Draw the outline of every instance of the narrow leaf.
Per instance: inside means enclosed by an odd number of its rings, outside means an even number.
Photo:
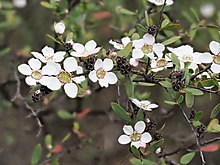
[[[218,114],[220,111],[220,103],[216,105],[212,111],[211,116],[210,114],[210,118],[215,118]]]
[[[41,157],[42,153],[42,148],[40,144],[37,144],[34,149],[32,153],[32,157],[31,162],[32,165],[37,165]]]
[[[131,122],[132,121],[130,117],[126,111],[119,105],[116,103],[112,103],[111,105],[113,110],[116,114],[117,116],[124,120],[128,122]]]
[[[194,102],[194,95],[187,93],[186,93],[185,97],[185,101],[187,108],[191,108],[193,106]]]
[[[123,49],[116,53],[120,56],[124,56],[125,57],[129,55],[132,50],[132,46],[133,46],[132,42],[131,42],[127,44],[124,49]]]
[[[195,155],[195,152],[191,152],[189,153],[188,153],[182,156],[180,160],[180,163],[185,165],[186,164],[187,164],[192,160]]]
[[[166,46],[171,44],[179,40],[180,40],[181,36],[176,36],[174,37],[173,37],[163,42],[162,44]]]

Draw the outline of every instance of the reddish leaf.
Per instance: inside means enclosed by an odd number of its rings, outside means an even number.
[[[216,144],[211,144],[203,147],[200,149],[204,152],[214,152],[218,150],[219,150],[220,147],[219,144],[214,143]]]
[[[95,20],[97,21],[100,20],[98,21],[110,18],[112,14],[108,11],[99,11],[101,12],[97,12],[93,14],[94,21]]]
[[[81,112],[77,114],[76,114],[75,118],[79,120],[83,118],[88,115],[89,112],[90,114],[91,110],[92,109],[86,108],[81,111],[83,112]]]
[[[62,150],[62,146],[60,145],[56,145],[51,151],[51,153],[55,154],[61,151]]]

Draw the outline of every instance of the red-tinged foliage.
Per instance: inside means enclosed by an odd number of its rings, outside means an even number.
[[[51,153],[55,154],[60,152],[62,149],[62,145],[56,145],[51,151]]]
[[[82,112],[76,114],[75,119],[79,120],[87,116],[89,112],[90,114],[91,110],[90,108],[86,108],[82,110]]]
[[[95,21],[98,21],[110,18],[112,14],[108,11],[99,11],[101,12],[97,12],[93,14],[93,17]]]
[[[215,143],[216,144],[211,144],[207,146],[202,147],[201,150],[204,152],[214,152],[218,150],[219,150],[220,146],[219,144]]]

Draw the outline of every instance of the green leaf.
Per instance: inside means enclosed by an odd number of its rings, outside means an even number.
[[[158,140],[159,141],[154,141],[149,148],[149,150],[151,153],[155,153],[156,150],[163,145],[164,141],[163,137],[162,139]]]
[[[177,105],[177,103],[173,101],[163,101],[167,104],[172,105]]]
[[[133,165],[155,165],[155,163],[150,160],[146,159],[143,159],[139,160],[141,159],[132,158],[131,160],[130,158],[130,163]]]
[[[47,134],[45,138],[45,143],[46,147],[50,146],[52,143],[52,136],[49,134]]]
[[[125,86],[126,92],[128,96],[128,97],[132,97],[134,93],[134,85],[133,85],[131,80],[128,76],[126,79]]]
[[[55,158],[51,161],[51,165],[59,165],[59,158]]]
[[[42,153],[42,149],[41,144],[37,144],[34,149],[32,153],[32,157],[31,162],[32,165],[37,165],[41,157]]]
[[[127,44],[124,49],[121,50],[116,53],[120,56],[124,56],[125,57],[129,55],[132,50],[132,46],[133,46],[132,42],[131,42]]]
[[[178,58],[175,54],[172,53],[171,55],[171,59],[174,64],[175,64],[177,68],[174,69],[179,69],[180,67],[180,62]]]
[[[219,121],[218,119],[215,119],[211,120],[207,128],[208,133],[209,132],[212,132],[217,133],[215,132],[220,132],[220,128]]]
[[[196,112],[194,120],[197,121],[201,120],[203,117],[203,112],[201,111],[197,111],[199,112]]]
[[[11,50],[11,48],[5,47],[7,48],[2,48],[4,49],[0,50],[0,58],[1,58],[8,54]]]
[[[210,118],[215,118],[218,114],[220,111],[220,103],[216,105],[212,111],[211,116],[210,114]]]
[[[214,81],[211,79],[207,80],[204,80],[200,82],[203,87],[211,87],[215,85]]]
[[[147,26],[150,26],[149,20],[149,16],[147,10],[145,10],[145,19]]]
[[[142,109],[140,109],[137,114],[136,116],[136,120],[139,121],[143,121],[144,119],[144,113]]]
[[[161,25],[161,29],[162,29],[167,26],[170,22],[170,20],[169,19],[165,19],[165,21],[164,19]]]
[[[62,119],[73,119],[73,115],[70,113],[64,110],[61,110],[57,112],[58,116]]]
[[[118,7],[118,12],[119,12],[126,15],[136,15],[136,13],[124,8],[120,7],[119,9]]]
[[[140,82],[136,82],[138,83],[134,83],[137,85],[151,87],[157,85],[153,83]]]
[[[172,88],[172,83],[169,81],[162,81],[158,83],[160,84],[160,85],[166,88]]]
[[[180,40],[181,36],[175,36],[163,42],[161,43],[166,46],[171,44],[179,40]]]
[[[184,98],[184,96],[182,95],[180,95],[177,101],[178,104],[181,104],[183,102]]]
[[[186,93],[185,97],[185,101],[187,108],[191,108],[193,106],[194,102],[194,95],[187,93]]]
[[[189,153],[188,153],[182,156],[180,160],[180,163],[185,165],[186,164],[187,164],[192,160],[195,155],[195,152],[191,152]]]
[[[56,6],[53,5],[47,2],[43,1],[40,3],[41,5],[42,6],[49,9],[56,9]]]
[[[130,117],[126,111],[119,105],[116,103],[112,103],[111,106],[113,110],[116,114],[117,116],[126,121],[130,123],[132,121]]]
[[[199,121],[193,121],[193,126],[196,127],[201,125],[202,123]]]
[[[193,88],[185,88],[184,91],[189,94],[199,96],[199,95],[203,95],[204,94],[201,90]]]
[[[52,36],[48,34],[46,35],[53,41],[61,45],[62,45],[62,43]]]
[[[134,146],[131,146],[131,151],[134,157],[139,158],[141,157],[140,151]]]

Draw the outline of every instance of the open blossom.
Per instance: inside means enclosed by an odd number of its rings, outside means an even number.
[[[93,40],[89,41],[85,44],[85,46],[79,43],[74,43],[73,45],[73,49],[76,51],[71,52],[71,55],[75,57],[87,57],[94,54],[98,53],[100,51],[101,47],[97,47],[97,45],[95,41]]]
[[[131,101],[138,107],[144,110],[151,111],[153,111],[151,110],[158,107],[158,105],[156,104],[151,104],[151,102],[147,100],[140,101],[136,99],[132,98]]]
[[[217,41],[212,41],[209,45],[210,51],[214,54],[206,57],[209,58],[211,57],[213,62],[211,66],[211,68],[210,68],[213,73],[220,73],[220,43],[216,42]]]
[[[204,17],[209,18],[213,16],[215,11],[215,7],[213,3],[207,2],[209,3],[202,4],[200,7],[200,12]]]
[[[144,121],[139,121],[135,124],[134,128],[130,125],[124,125],[123,130],[125,134],[121,135],[118,139],[118,142],[121,144],[126,144],[131,143],[131,146],[135,146],[137,149],[141,147],[145,148],[147,143],[151,142],[152,138],[152,137],[149,132],[144,132],[144,131],[146,127],[146,123],[145,125]]]
[[[26,75],[25,81],[28,85],[33,86],[31,85],[36,85],[37,83],[41,83],[42,85],[46,85],[47,82],[49,77],[47,76],[46,75],[45,71],[46,71],[44,67],[43,67],[41,71],[41,67],[42,63],[37,59],[31,58],[28,62],[28,64],[22,64],[18,66],[18,71],[24,75]]]
[[[169,67],[172,67],[173,65],[172,61],[171,63],[171,58],[167,56],[169,55],[165,55],[165,57],[162,56],[164,55],[159,55],[157,59],[156,60],[152,60],[150,66],[151,64],[152,71],[155,72],[161,71]]]
[[[64,90],[68,97],[69,96],[70,98],[74,98],[76,97],[78,92],[78,88],[76,83],[80,84],[81,82],[85,80],[85,77],[83,76],[75,76],[71,73],[73,72],[77,72],[75,73],[80,74],[82,73],[82,68],[79,66],[78,65],[76,59],[73,57],[69,57],[65,59],[63,63],[63,67],[64,69],[61,68],[60,64],[54,63],[52,62],[48,63],[45,67],[47,68],[47,74],[51,76],[49,80],[46,85],[49,89],[54,90],[58,90],[62,87],[60,86],[64,86]]]
[[[111,84],[115,84],[117,81],[118,80],[116,75],[112,72],[108,72],[113,69],[114,65],[113,66],[113,61],[110,59],[106,59],[108,58],[104,59],[104,61],[103,61],[100,59],[99,59],[95,62],[94,69],[94,70],[89,73],[89,79],[90,77],[91,81],[96,82],[98,81],[101,87],[108,87],[110,83]]]
[[[54,29],[57,34],[63,34],[65,30],[65,26],[63,22],[57,22],[59,23],[54,23]]]
[[[130,64],[134,66],[137,66],[138,64],[138,60],[142,58],[146,55],[147,56],[151,59],[156,59],[155,54],[159,56],[161,56],[162,55],[164,50],[165,50],[165,46],[164,45],[159,43],[155,43],[155,39],[154,36],[151,35],[147,33],[147,34],[144,35],[142,39],[137,40],[133,41],[134,50],[133,48],[132,53],[132,58],[130,60]]]
[[[147,0],[150,2],[158,6],[163,5],[165,2],[165,0]],[[172,5],[173,4],[173,0],[166,0],[166,5]]]
[[[59,51],[55,53],[53,48],[46,46],[41,50],[43,52],[41,53],[35,52],[31,52],[32,55],[36,58],[40,60],[44,63],[51,62],[60,62],[64,59],[64,55],[67,53],[64,51]]]
[[[125,48],[127,44],[131,42],[131,39],[128,37],[124,37],[121,39],[121,43],[120,41],[111,40],[108,42],[114,46],[114,48],[115,48],[119,50],[124,49]]]

